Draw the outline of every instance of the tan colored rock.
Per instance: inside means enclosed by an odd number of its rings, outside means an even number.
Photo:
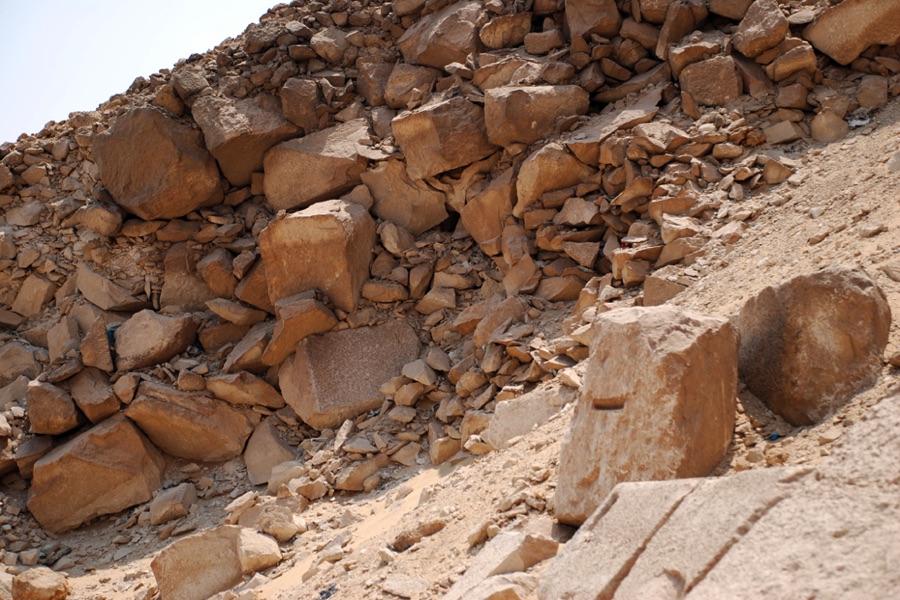
[[[663,60],[667,58],[668,48],[672,45],[678,44],[685,36],[702,28],[703,23],[708,15],[706,0],[678,0],[670,4],[664,21],[660,30],[655,51],[656,56]]]
[[[298,126],[307,134],[319,128],[319,117],[317,109],[320,102],[320,94],[318,85],[315,80],[296,77],[287,80],[281,89],[280,94],[282,110],[285,118],[292,123]]]
[[[216,298],[206,302],[206,307],[223,319],[231,323],[238,325],[245,325],[252,326],[268,318],[268,314],[263,311],[250,308],[240,303],[222,298]]]
[[[618,482],[666,479],[707,475],[723,457],[732,439],[737,381],[737,333],[727,320],[669,306],[621,309],[601,314],[593,324],[594,335],[584,383],[571,428],[561,448],[559,480],[554,501],[557,518],[565,523],[582,524]]]
[[[429,186],[419,179],[414,179],[409,176],[406,165],[400,160],[392,159],[381,163],[362,174],[361,178],[375,200],[373,211],[379,218],[389,221],[406,229],[414,235],[419,235],[443,222],[448,217],[445,194]]]
[[[349,312],[356,310],[363,282],[368,278],[368,272],[375,240],[375,225],[369,213],[359,205],[339,200],[333,200],[319,203],[311,207],[270,223],[259,236],[259,245],[265,266],[270,300],[277,301],[311,289],[318,289],[328,295],[337,307]]]
[[[900,30],[896,25],[900,20],[900,7],[894,0],[846,0],[818,15],[814,22],[804,29],[803,36],[818,50],[843,65],[848,65],[853,61],[865,50],[873,45],[894,45],[900,42]]]
[[[77,527],[97,516],[115,513],[134,505],[148,501],[161,482],[165,461],[157,450],[128,419],[118,416],[106,420],[45,455],[34,464],[34,474],[28,500],[28,509],[45,529],[58,533]]]
[[[406,158],[408,175],[414,179],[422,179],[472,163],[493,153],[497,148],[488,140],[485,130],[484,110],[480,106],[460,97],[436,100],[411,112],[404,112],[392,121],[392,131]]]
[[[516,190],[513,169],[507,169],[494,178],[481,192],[466,202],[459,214],[463,225],[472,237],[481,247],[485,253],[492,256],[500,253],[500,238],[504,225],[504,218],[512,213]]]
[[[689,94],[698,104],[710,106],[722,106],[737,99],[741,95],[742,84],[737,72],[734,61],[730,56],[721,56],[694,63],[684,68],[679,77],[679,83],[683,91]]]
[[[777,58],[765,68],[766,74],[775,81],[781,81],[796,73],[804,71],[810,73],[814,73],[817,67],[817,61],[815,52],[810,44],[804,42],[799,45],[791,49]]]
[[[125,411],[125,415],[135,422],[159,448],[176,457],[205,462],[216,462],[230,459],[239,455],[259,418],[255,413],[243,411],[207,395],[194,392],[182,392],[164,385],[144,381],[140,384],[135,398]]]
[[[316,429],[335,428],[346,420],[379,406],[382,401],[379,389],[382,384],[398,374],[403,365],[418,357],[419,343],[413,329],[401,321],[391,321],[383,325],[338,331],[304,339],[297,346],[295,355],[283,363],[279,371],[279,383],[285,400],[307,424]]]
[[[315,52],[324,60],[331,63],[341,63],[343,55],[350,45],[347,39],[347,34],[341,29],[337,27],[331,26],[322,29],[314,34],[310,40],[310,45]]]
[[[357,90],[370,106],[379,107],[385,104],[385,93],[387,82],[393,70],[395,63],[389,62],[379,56],[359,58],[356,63],[359,73],[356,83]],[[394,10],[396,15],[396,4]]]
[[[540,387],[512,400],[505,400],[498,402],[490,421],[490,426],[482,437],[494,448],[500,450],[509,447],[514,439],[529,433],[532,429],[545,423],[569,403],[576,399],[575,391],[567,387],[554,388]]]
[[[735,21],[739,21],[744,18],[753,0],[710,0],[709,9],[711,13],[720,15]]]
[[[246,372],[240,372],[231,374],[221,374],[206,378],[206,389],[218,398],[235,405],[261,406],[277,410],[284,406],[284,400],[275,388],[262,379]]]
[[[541,197],[544,192],[569,187],[585,181],[595,172],[593,168],[583,163],[567,152],[560,142],[551,142],[534,152],[522,163],[516,182],[517,201],[514,207],[513,214],[517,217],[521,218],[525,210]]]
[[[80,345],[80,337],[77,324],[74,318],[67,316],[63,316],[47,333],[48,350],[50,358],[51,364],[57,364],[65,360],[71,352],[76,351]]]
[[[828,143],[836,141],[842,138],[848,134],[850,129],[849,125],[846,120],[830,109],[825,108],[811,120],[810,125],[811,136],[815,141],[823,143]]]
[[[479,38],[486,47],[494,50],[522,45],[527,34],[531,32],[532,18],[532,13],[528,12],[519,13],[497,16],[482,26],[479,32]]]
[[[63,389],[50,383],[34,380],[28,383],[26,395],[31,432],[36,434],[59,435],[71,430],[78,426],[83,420],[69,393]]]
[[[15,179],[14,175],[6,165],[0,165],[0,191],[3,191],[14,183]]]
[[[268,295],[268,288],[265,264],[263,260],[257,260],[241,280],[235,289],[235,297],[244,302],[261,309],[271,314],[275,312],[274,306]]]
[[[644,294],[643,307],[660,306],[676,296],[687,288],[687,286],[677,281],[673,281],[660,274],[658,271],[647,276],[643,285]]]
[[[589,106],[589,96],[581,87],[572,85],[566,86],[507,86],[490,89],[485,93],[485,111],[484,115],[489,141],[500,146],[508,146],[516,143],[531,144],[550,134],[557,119],[585,114]]]
[[[767,50],[776,46],[783,40],[789,31],[789,23],[775,0],[755,0],[749,8],[737,28],[732,39],[735,48],[744,55],[751,58],[755,58]]]
[[[800,128],[798,124],[790,121],[781,121],[763,129],[767,142],[772,145],[794,141],[804,137],[804,131]]]
[[[618,35],[622,19],[614,0],[567,0],[565,4],[565,11],[566,21],[575,46],[575,40],[589,40],[589,34],[596,34],[610,39]]]
[[[31,317],[40,314],[46,304],[52,299],[57,288],[56,285],[44,277],[35,273],[31,273],[25,280],[20,288],[11,308],[15,312],[25,317]]]
[[[19,342],[9,341],[0,345],[0,376],[5,379],[12,380],[24,375],[30,378],[37,377],[41,369],[35,357],[35,353],[31,347]]]
[[[337,319],[333,312],[325,305],[311,297],[305,297],[301,294],[282,299],[275,303],[275,310],[278,317],[270,340],[261,359],[266,364],[272,366],[280,365],[295,349],[296,345],[307,336],[328,332],[337,324]]]
[[[470,0],[463,0],[448,6],[421,19],[404,33],[396,43],[406,63],[424,65],[441,69],[454,62],[465,64],[467,55],[478,50],[479,43],[477,22],[481,13],[481,3]]]
[[[365,481],[374,475],[389,464],[389,456],[380,454],[371,459],[357,462],[343,468],[335,480],[335,489],[349,491],[365,491]]]
[[[264,188],[267,201],[276,209],[286,209],[303,208],[319,201],[337,197],[350,190],[360,182],[360,174],[366,170],[367,159],[360,153],[364,145],[369,145],[368,125],[365,119],[356,119],[302,137],[277,144],[266,152],[264,160]]]
[[[244,575],[273,566],[281,560],[282,556],[276,541],[267,536],[239,526],[223,525],[178,540],[163,549],[151,564],[161,597],[183,600],[205,600],[219,592],[227,590],[241,582]]]
[[[442,73],[434,68],[417,66],[403,63],[396,63],[393,68],[386,82],[384,92],[384,103],[394,109],[407,109],[414,101],[417,105],[430,94],[436,81]]]
[[[233,272],[233,255],[227,250],[223,248],[217,248],[197,262],[197,271],[214,295],[218,297],[229,298],[233,296],[238,281]]]
[[[87,367],[68,381],[70,394],[75,403],[81,411],[91,422],[95,424],[117,413],[120,407],[120,402],[114,393],[108,377],[99,369]]]
[[[248,371],[262,373],[266,371],[267,366],[262,360],[263,354],[270,341],[274,326],[273,322],[265,321],[253,326],[237,343],[227,357],[221,371],[227,373],[236,373],[242,371]]]
[[[177,311],[202,311],[205,303],[215,297],[215,293],[210,288],[197,270],[197,257],[184,241],[172,245],[165,254],[164,263],[165,270],[162,289],[160,297],[160,308]],[[120,292],[117,296],[123,296],[123,300],[127,302],[127,297]]]
[[[766,288],[744,305],[736,322],[741,334],[740,376],[752,392],[793,425],[816,424],[842,405],[860,390],[873,385],[879,376],[891,320],[891,311],[884,294],[875,282],[859,267],[839,265],[811,274],[797,276],[776,286]]]
[[[251,484],[258,485],[268,482],[274,467],[285,462],[295,459],[296,453],[283,439],[275,426],[274,417],[270,417],[265,419],[258,425],[249,439],[243,457]]]
[[[150,504],[150,525],[159,525],[175,519],[187,516],[192,505],[197,499],[196,489],[193,483],[186,482],[160,492]]]
[[[92,270],[86,263],[82,263],[77,270],[76,281],[78,289],[85,298],[95,305],[104,310],[111,311],[138,311],[149,307],[149,302],[134,297],[129,291]]]
[[[10,600],[63,600],[69,597],[70,590],[65,573],[58,573],[45,566],[38,566],[26,570],[12,578]]]
[[[197,324],[191,316],[171,317],[162,315],[151,310],[143,310],[132,317],[115,331],[116,368],[125,371],[155,365],[166,361],[186,350],[196,340]]]
[[[274,145],[298,135],[300,130],[282,115],[279,98],[266,94],[261,94],[252,98],[233,100],[210,95],[199,98],[192,104],[191,113],[203,132],[206,146],[218,163],[223,173],[233,186],[249,185],[251,173],[262,171],[264,153]]]
[[[876,109],[886,107],[889,95],[888,90],[888,79],[884,77],[875,75],[868,75],[861,78],[857,91],[857,101],[862,108],[869,109]]]
[[[133,109],[119,117],[108,131],[94,137],[92,148],[94,157],[100,171],[100,179],[117,203],[126,210],[146,220],[161,218],[168,219],[182,216],[194,210],[219,203],[224,198],[216,163],[203,145],[202,134],[167,117],[160,111],[145,107]]]

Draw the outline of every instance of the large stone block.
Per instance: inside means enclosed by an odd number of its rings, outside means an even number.
[[[375,200],[373,211],[378,217],[401,226],[415,235],[419,235],[443,222],[448,217],[445,194],[429,186],[420,180],[409,178],[406,165],[401,161],[393,159],[384,162],[362,174],[361,178]]]
[[[472,163],[493,153],[497,149],[487,138],[485,126],[484,110],[480,106],[460,97],[434,101],[413,111],[403,113],[392,121],[392,133],[406,156],[408,174],[414,179],[422,179]]]
[[[360,153],[361,145],[369,143],[368,125],[365,119],[357,119],[275,145],[264,156],[264,189],[267,201],[276,209],[287,209],[302,208],[319,201],[337,197],[351,189],[360,182],[360,174],[366,170],[367,160]]]
[[[559,118],[585,114],[588,110],[590,99],[588,93],[578,86],[571,85],[559,86],[507,86],[490,89],[485,93],[485,119],[488,137],[492,143],[502,146],[506,146],[516,143],[531,144],[545,137],[553,131],[553,126]]]
[[[838,265],[812,274],[800,275],[773,287],[767,287],[744,305],[736,322],[741,333],[740,376],[751,391],[792,424],[803,425],[816,423],[846,402],[856,392],[875,383],[881,371],[883,354],[888,338],[892,312],[883,292],[864,270],[854,266]]]
[[[583,182],[594,173],[594,169],[580,161],[571,154],[559,142],[552,142],[535,151],[522,163],[516,183],[517,202],[514,208],[514,215],[521,218],[527,208],[537,201],[544,192],[576,185]]]
[[[283,363],[279,371],[279,383],[285,400],[307,424],[316,429],[335,428],[348,419],[380,406],[382,399],[379,389],[381,385],[399,373],[405,364],[419,357],[419,342],[414,330],[404,322],[392,321],[382,325],[345,330],[307,338],[298,344],[295,355]]]
[[[203,131],[206,145],[226,177],[235,186],[250,185],[251,173],[262,171],[265,152],[274,145],[298,135],[301,131],[297,126],[286,120],[282,113],[280,102],[277,97],[261,94],[253,98],[234,100],[213,96],[204,96],[195,101],[191,107],[192,115]]]
[[[667,306],[616,310],[600,315],[594,323],[594,336],[584,383],[572,423],[561,450],[559,479],[555,499],[557,518],[566,523],[581,524],[619,482],[706,476],[723,457],[732,438],[736,395],[738,340],[735,328],[725,319]]]
[[[158,110],[144,107],[134,109],[121,116],[109,130],[95,137],[92,147],[95,160],[100,170],[100,178],[118,204],[130,212],[146,220],[177,218],[194,210],[219,203],[224,198],[218,167],[204,145],[201,133],[166,116]]]
[[[397,43],[405,61],[409,63],[429,66],[441,69],[454,62],[465,64],[467,55],[479,49],[478,27],[477,23],[482,11],[481,2],[464,0],[444,8],[421,19],[404,33]]]
[[[622,21],[622,17],[616,5],[615,0],[565,0],[565,17],[573,40],[586,38],[590,34],[595,33],[610,39],[618,35]]]
[[[349,312],[356,310],[363,282],[368,278],[375,238],[375,224],[367,210],[359,205],[339,200],[320,203],[281,219],[272,221],[259,235],[259,247],[265,265],[269,299],[274,302],[313,289],[318,289],[328,295],[337,307]]]
[[[843,65],[849,64],[868,48],[876,44],[890,46],[900,42],[900,4],[895,0],[846,0],[818,15],[817,19],[803,31],[803,36],[818,50]]]
[[[741,95],[742,83],[737,71],[733,58],[729,56],[721,56],[697,62],[686,66],[679,75],[679,83],[683,91],[689,94],[698,104],[710,106],[722,106],[737,99]]]
[[[151,366],[164,362],[186,350],[195,340],[198,325],[191,316],[172,317],[159,314],[151,310],[143,310],[132,317],[115,331],[116,368],[123,371]]]
[[[165,462],[160,453],[132,423],[124,417],[118,416],[106,420],[42,457],[35,465],[27,507],[42,527],[56,533],[75,528],[97,516],[115,513],[134,505],[150,500],[154,491],[160,486]]]
[[[29,420],[31,425],[30,430],[34,434],[53,435],[60,435],[77,427],[83,420],[70,394],[61,388],[50,383],[34,380],[28,383],[26,395]]]
[[[755,58],[767,50],[776,46],[783,40],[789,31],[789,23],[775,0],[756,0],[749,8],[734,34],[733,39],[734,48],[749,58]]]
[[[143,382],[138,389],[136,396],[125,412],[158,447],[175,457],[206,462],[217,462],[234,458],[242,452],[245,443],[259,420],[259,415],[249,411],[243,411],[225,402],[200,393],[183,392],[155,383]]]

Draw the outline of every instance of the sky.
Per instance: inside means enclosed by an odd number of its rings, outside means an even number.
[[[178,59],[209,50],[225,39],[238,35],[280,0],[151,0],[144,2],[116,0],[0,0],[0,142],[15,141],[22,132],[38,133],[48,121],[62,121],[71,112],[92,110],[115,94],[125,92],[138,75],[146,77],[164,68],[171,68]]]

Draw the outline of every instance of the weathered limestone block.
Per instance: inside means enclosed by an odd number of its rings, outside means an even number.
[[[273,566],[281,561],[282,556],[276,541],[270,537],[247,528],[230,525],[222,525],[178,540],[163,549],[151,564],[159,589],[161,598],[184,600],[205,600],[222,591],[230,589],[242,581],[243,576]]]
[[[729,56],[720,56],[691,64],[685,67],[679,76],[679,83],[683,91],[689,94],[698,104],[710,106],[722,106],[737,99],[741,95],[742,83],[737,71],[733,58]]]
[[[270,341],[263,352],[262,360],[266,365],[273,366],[280,365],[288,356],[294,352],[297,343],[308,336],[326,332],[332,329],[338,321],[332,310],[319,301],[312,297],[305,297],[301,294],[282,299],[275,303],[275,309],[278,319],[275,325]]]
[[[386,82],[384,92],[384,103],[394,109],[406,109],[412,100],[422,101],[432,91],[434,83],[442,73],[434,68],[411,65],[403,63],[396,63],[393,68]]]
[[[119,117],[110,129],[94,138],[92,147],[95,160],[100,170],[100,178],[118,204],[128,211],[146,220],[177,218],[199,208],[211,206],[220,202],[224,196],[216,163],[203,144],[202,134],[165,116],[162,112],[148,107],[134,109]]]
[[[198,324],[190,315],[175,317],[166,316],[150,310],[143,310],[132,317],[115,331],[116,368],[123,371],[151,366],[164,362],[186,350],[195,341]]]
[[[565,11],[566,19],[573,42],[584,40],[594,33],[610,39],[618,35],[622,21],[622,17],[616,5],[615,0],[565,0]]]
[[[419,342],[413,329],[404,322],[391,321],[382,325],[338,331],[304,339],[297,346],[295,355],[283,363],[279,371],[279,383],[285,400],[307,424],[316,429],[335,428],[345,421],[380,405],[382,400],[379,389],[382,384],[398,374],[404,365],[418,357]]]
[[[320,99],[319,87],[315,80],[296,77],[287,80],[281,90],[280,95],[283,113],[285,118],[299,127],[306,133],[310,133],[319,127],[319,118],[317,109]]]
[[[430,187],[420,180],[410,178],[406,167],[401,160],[392,159],[381,163],[362,174],[361,178],[375,200],[373,211],[378,217],[401,226],[415,235],[419,235],[443,222],[448,217],[445,194]]]
[[[18,574],[14,577],[10,576],[12,580],[8,596],[3,595],[3,586],[0,584],[0,598],[14,600],[65,600],[70,593],[67,577],[64,573],[58,573],[45,566],[37,566],[28,569]]]
[[[489,49],[499,49],[518,46],[523,44],[527,34],[531,32],[532,20],[532,12],[522,12],[513,14],[498,16],[482,26],[479,32],[479,37],[482,43]]]
[[[900,29],[897,25],[900,20],[900,5],[894,0],[846,0],[818,15],[815,21],[803,30],[803,37],[807,40],[818,50],[843,65],[849,64],[870,46],[877,44],[891,46],[900,42]]]
[[[421,19],[404,33],[397,43],[405,62],[429,66],[442,69],[447,65],[454,62],[465,64],[467,55],[478,50],[479,44],[477,23],[482,11],[481,1],[463,0],[444,8]]]
[[[423,179],[452,169],[470,164],[493,153],[497,149],[486,137],[484,111],[480,106],[460,97],[434,101],[411,112],[403,112],[392,121],[392,133],[406,156],[408,174],[415,179]]]
[[[203,131],[206,146],[218,163],[223,173],[233,186],[242,186],[250,184],[251,173],[262,171],[265,152],[275,144],[299,135],[299,128],[286,120],[281,111],[279,98],[266,94],[261,94],[252,98],[233,100],[210,95],[202,97],[195,101],[191,108],[192,115]]]
[[[187,515],[191,506],[197,499],[196,489],[193,483],[185,482],[160,493],[155,497],[150,505],[150,525],[158,525]]]
[[[360,174],[366,170],[367,159],[360,154],[361,147],[369,143],[368,125],[365,119],[357,119],[278,144],[264,154],[264,189],[267,201],[276,209],[287,209],[302,208],[319,201],[337,197],[350,190],[360,182]]]
[[[120,403],[114,393],[108,377],[97,368],[87,367],[69,380],[69,389],[73,400],[78,407],[92,423],[97,423],[117,413],[120,407]]]
[[[364,207],[341,200],[333,200],[319,203],[282,219],[272,221],[259,235],[259,248],[265,264],[269,298],[274,302],[313,289],[318,289],[328,295],[337,307],[349,312],[356,310],[362,286],[368,276],[375,239],[374,221]]]
[[[34,380],[28,383],[26,394],[30,431],[35,434],[52,435],[60,435],[77,427],[83,420],[70,395],[66,390],[50,383]]]
[[[149,500],[160,485],[165,462],[160,453],[128,419],[118,416],[109,419],[76,437],[38,460],[35,466],[27,505],[29,510],[44,528],[54,532],[60,532],[75,528],[97,516],[114,513]]]
[[[218,398],[235,405],[261,406],[277,410],[284,406],[284,400],[275,388],[262,379],[246,372],[229,374],[221,374],[206,378],[206,389]]]
[[[504,218],[512,213],[516,195],[515,179],[513,169],[507,169],[490,182],[480,193],[467,201],[465,205],[460,212],[460,217],[464,227],[481,247],[485,253],[492,256],[499,254],[501,250],[500,238],[504,225]]]
[[[514,215],[521,218],[527,208],[537,201],[544,192],[567,187],[582,183],[596,171],[566,151],[561,143],[552,142],[535,151],[522,164],[516,182],[517,202],[514,208]]]
[[[55,284],[44,277],[35,273],[31,273],[24,281],[17,294],[12,306],[13,311],[25,317],[32,317],[40,314],[46,304],[52,299],[57,288]]]
[[[737,332],[725,318],[708,316],[668,306],[616,310],[599,315],[593,326],[594,334],[585,381],[570,430],[561,449],[559,481],[554,501],[558,520],[579,525],[599,506],[615,485],[620,482],[706,476],[724,456],[732,437],[737,380]]]
[[[755,58],[767,50],[776,46],[785,38],[789,31],[789,23],[775,0],[755,0],[738,26],[733,37],[734,48],[749,58]]]
[[[296,453],[283,439],[275,425],[276,417],[270,417],[263,420],[255,429],[248,441],[243,456],[250,482],[254,485],[259,485],[268,482],[274,467],[285,462],[295,459]]]
[[[217,462],[234,458],[242,452],[245,443],[259,419],[259,414],[240,410],[225,402],[200,393],[181,392],[163,385],[143,381],[139,387],[135,398],[124,413],[138,425],[157,446],[172,456],[204,462]]]
[[[554,125],[559,118],[585,114],[589,106],[589,95],[581,87],[573,85],[562,86],[508,86],[493,88],[485,93],[485,119],[488,137],[491,142],[500,146],[506,146],[516,143],[531,144],[545,137],[552,132]]]
[[[864,270],[854,266],[838,265],[812,274],[800,275],[773,287],[767,287],[744,305],[736,322],[741,334],[740,377],[751,391],[792,424],[803,425],[816,423],[850,399],[854,393],[875,383],[880,374],[891,321],[891,310],[883,292]]]

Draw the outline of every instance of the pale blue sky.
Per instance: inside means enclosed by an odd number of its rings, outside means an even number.
[[[279,0],[150,0],[146,2],[115,0],[0,0],[0,142],[13,141],[23,132],[36,133],[50,120],[61,121],[74,111],[92,110],[114,94],[125,92],[136,77],[149,75],[163,68],[171,68],[177,60],[193,53],[202,53],[229,37],[236,37]]]

